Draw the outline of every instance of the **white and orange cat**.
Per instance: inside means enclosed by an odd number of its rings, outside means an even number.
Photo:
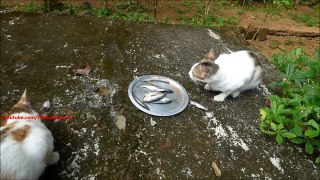
[[[257,58],[252,52],[248,51],[242,51],[232,52],[228,54],[221,54],[218,58],[214,59],[215,58],[214,51],[211,49],[205,56],[205,58],[199,62],[193,65],[189,73],[190,78],[196,83],[200,82],[205,83],[204,89],[207,90],[219,91],[222,92],[214,97],[214,101],[224,101],[226,97],[230,95],[233,97],[237,97],[240,93],[246,90],[255,88],[261,83],[262,75],[262,69],[260,65],[258,65]]]
[[[34,120],[24,120],[11,118],[9,117],[28,116],[37,117],[38,113],[31,109],[31,106],[26,94],[26,89],[19,101],[7,112],[1,115],[1,129],[0,127],[1,142],[0,146],[1,150],[1,163],[0,161],[1,170],[0,179],[38,179],[45,169],[47,165],[51,165],[57,163],[60,157],[58,152],[54,152],[53,138],[52,134],[46,126],[42,123],[40,119]]]

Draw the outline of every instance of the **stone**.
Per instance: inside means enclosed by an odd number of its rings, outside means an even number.
[[[116,123],[117,127],[121,130],[125,130],[126,126],[126,120],[125,116],[121,115],[119,116],[117,116],[116,119]]]
[[[151,118],[150,120],[150,124],[153,128],[156,124],[157,126],[157,122],[155,121]]]
[[[266,28],[260,28],[256,36],[256,39],[259,41],[265,41],[267,38],[268,33],[268,29]]]

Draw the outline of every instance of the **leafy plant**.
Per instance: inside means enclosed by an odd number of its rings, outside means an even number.
[[[271,88],[277,86],[282,88],[283,92],[283,96],[273,95],[268,97],[267,106],[261,109],[260,110],[261,117],[260,128],[261,131],[271,136],[275,136],[276,141],[281,144],[286,138],[293,143],[304,145],[305,151],[309,154],[315,154],[317,157],[315,162],[320,163],[320,52],[318,49],[315,57],[306,56],[302,55],[301,49],[297,48],[296,50],[292,51],[287,54],[283,53],[273,57],[273,61],[277,68],[281,71],[282,81],[274,82],[270,84]]]
[[[25,6],[24,6],[22,10],[28,12],[41,12],[42,7],[40,6],[42,5],[34,1],[32,1],[29,3]]]
[[[291,8],[295,7],[295,1],[293,0],[273,0],[273,4],[278,7],[283,6],[287,8]]]
[[[320,17],[315,15],[313,16],[309,14],[299,14],[301,15],[295,14],[289,14],[289,17],[294,20],[298,22],[303,23],[308,26],[310,27],[314,27],[319,25]]]
[[[234,16],[229,17],[231,18],[226,18],[219,16],[213,16],[209,14],[207,18],[204,19],[203,17],[199,16],[194,17],[190,18],[183,16],[179,16],[178,15],[177,20],[179,20],[181,24],[188,25],[203,26],[220,27],[224,27],[232,25],[236,25],[236,19],[238,19]]]

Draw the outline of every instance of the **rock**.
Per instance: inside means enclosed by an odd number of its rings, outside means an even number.
[[[268,29],[266,28],[260,28],[256,36],[256,39],[259,41],[265,41],[267,38],[268,33]]]
[[[241,34],[243,34],[245,39],[248,40],[254,39],[255,34],[257,30],[256,28],[244,28],[240,30]]]
[[[98,124],[94,124],[93,127],[93,128],[97,128],[98,126]]]
[[[77,15],[80,16],[84,16],[91,15],[91,12],[88,10],[84,10],[80,11]]]
[[[125,130],[126,126],[126,120],[125,116],[121,115],[119,116],[117,116],[116,120],[116,124],[119,129],[121,130]]]
[[[261,29],[257,28],[250,27],[248,28],[244,28],[239,31],[245,36],[243,37],[247,40],[249,40],[256,39],[260,41],[262,41],[266,40],[266,38],[268,34],[268,32],[269,32],[267,28],[259,28]]]
[[[141,138],[141,135],[139,134],[134,135],[139,139]]]
[[[154,127],[157,123],[158,122],[154,121],[151,117],[150,122],[151,126]]]

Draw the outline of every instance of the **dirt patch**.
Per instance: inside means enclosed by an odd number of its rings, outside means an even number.
[[[256,2],[254,6],[254,10],[236,5],[233,6],[224,4],[222,4],[220,8],[211,7],[209,11],[213,16],[222,16],[227,18],[236,17],[237,22],[236,26],[244,28],[266,28],[275,31],[283,31],[289,34],[286,36],[282,36],[268,35],[265,41],[250,40],[248,41],[251,47],[258,50],[265,56],[270,59],[273,54],[283,51],[289,51],[299,47],[307,54],[314,54],[320,43],[319,38],[320,33],[319,28],[319,23],[317,26],[309,27],[305,24],[296,20],[294,20],[292,16],[310,16],[312,17],[320,14],[315,10],[307,6],[299,6],[295,9],[291,10],[284,9],[278,12],[268,12],[268,8],[267,4]],[[178,10],[185,11],[186,17],[192,17],[192,14],[198,13],[193,9],[185,10],[187,7],[180,2],[160,1],[159,2],[156,18],[167,18],[173,23],[180,23],[177,20],[178,16],[176,12]],[[307,34],[309,33],[318,34],[317,37],[309,38],[311,37],[299,37],[289,35],[292,33],[303,33]]]
[[[209,7],[209,16],[216,18],[218,25],[242,28],[254,28],[252,29],[264,28],[268,30],[266,41],[248,40],[251,47],[259,51],[269,59],[275,53],[282,51],[289,51],[299,47],[307,54],[314,54],[319,47],[320,40],[319,19],[319,14],[318,9],[307,6],[298,6],[293,9],[278,9],[271,7],[271,3],[266,3],[254,1],[250,5],[239,4],[235,1],[212,1]],[[195,23],[201,21],[204,17],[207,1],[195,0],[185,0],[181,1],[175,0],[170,1],[164,0],[153,1],[147,0],[132,1],[131,6],[139,5],[144,7],[149,14],[155,18],[165,20],[171,24],[183,24],[183,20],[193,20]],[[83,0],[73,1],[64,0],[63,2],[76,5],[80,5],[85,2],[90,2],[92,7],[105,8],[109,8],[129,2],[125,0],[115,1],[100,1],[102,0],[87,1]],[[2,0],[2,4],[14,9],[17,6],[26,5],[32,1],[30,0],[16,1]],[[35,1],[36,2],[42,4],[42,0]],[[313,36],[311,38],[306,36]]]

